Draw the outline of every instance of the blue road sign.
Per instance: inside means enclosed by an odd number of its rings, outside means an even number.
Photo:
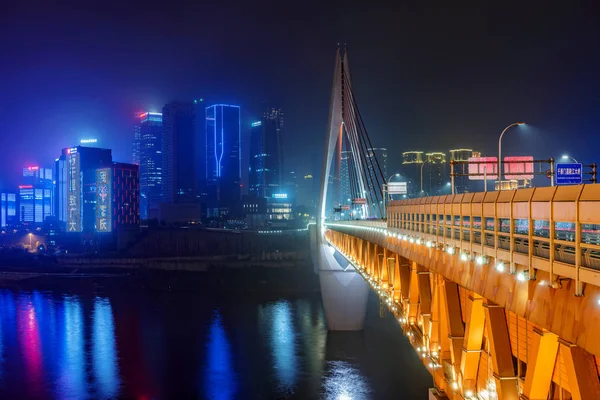
[[[583,172],[581,163],[556,163],[556,172],[555,176],[557,185],[577,185],[582,183],[582,178]]]

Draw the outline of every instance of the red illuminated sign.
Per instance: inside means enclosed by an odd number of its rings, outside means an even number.
[[[34,187],[31,185],[21,185],[20,184],[19,189],[31,189]]]
[[[497,157],[472,157],[468,159],[469,164],[468,173],[471,174],[480,174],[473,176],[469,176],[469,180],[484,180],[485,173],[487,175],[487,179],[492,180],[497,179]]]
[[[35,171],[39,170],[39,167],[37,166],[32,166],[28,167],[28,170],[31,171]]]
[[[504,179],[510,180],[519,179],[533,179],[534,168],[533,161],[534,160],[533,156],[509,156],[504,158],[503,169]]]

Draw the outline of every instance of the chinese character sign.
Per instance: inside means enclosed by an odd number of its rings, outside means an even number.
[[[97,232],[111,232],[112,228],[112,170],[108,168],[96,170],[96,228]]]
[[[81,215],[81,187],[80,164],[80,155],[76,152],[68,153],[67,160],[67,232],[82,232]]]

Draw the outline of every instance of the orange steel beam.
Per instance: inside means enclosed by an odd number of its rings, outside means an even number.
[[[388,289],[393,299],[394,289],[395,274],[396,268],[396,258],[394,257],[388,257],[387,260],[387,268],[385,269],[387,274],[386,278],[388,286]]]
[[[400,279],[401,299],[406,303],[409,298],[409,290],[410,284],[411,270],[409,262],[402,258],[399,267],[400,275]]]
[[[548,396],[559,348],[558,336],[550,332],[544,332],[538,329],[534,329],[534,334],[532,339],[531,350],[527,367],[525,382],[523,388],[523,395],[524,399],[546,399]]]
[[[448,338],[450,339],[450,349],[454,375],[456,376],[460,366],[464,336],[464,328],[462,320],[458,285],[454,282],[446,280],[444,283],[444,290],[446,313],[445,311],[448,334]]]
[[[397,254],[394,258],[395,259],[394,266],[394,273],[393,286],[394,290],[393,293],[393,297],[394,301],[401,301],[401,292],[400,269],[400,258]]]
[[[431,292],[430,273],[423,267],[419,265],[417,271],[419,290],[420,313],[423,318],[423,331],[424,335],[428,336],[430,328],[431,306]]]
[[[573,400],[595,400],[600,399],[600,386],[594,356],[578,346],[572,345],[561,340],[560,343],[566,347],[563,353],[565,367],[568,378],[570,390]]]
[[[507,400],[517,400],[519,397],[517,385],[517,378],[515,374],[510,343],[509,333],[504,308],[489,302],[484,305],[487,331],[487,335],[489,342],[494,376],[496,383],[496,390],[500,399]]]
[[[409,314],[408,319],[410,324],[413,325],[417,324],[419,300],[419,287],[418,282],[417,266],[416,262],[413,262],[410,269],[410,273],[409,294]]]
[[[485,313],[483,305],[483,298],[475,294],[469,296],[467,301],[470,303],[470,307],[467,307],[468,313],[465,317],[466,323],[460,368],[460,373],[464,392],[469,390],[475,393],[476,384],[477,380],[479,363],[481,355],[484,332],[485,320]]]

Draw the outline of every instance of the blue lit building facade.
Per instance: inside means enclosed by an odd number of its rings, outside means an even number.
[[[250,154],[249,193],[255,196],[272,198],[272,195],[282,193],[283,184],[282,169],[282,146],[281,139],[283,134],[284,122],[282,110],[273,108],[266,111],[263,116],[262,120],[252,123],[250,138]]]
[[[53,216],[54,187],[52,170],[35,166],[23,168],[22,182],[19,188],[19,220],[23,225],[40,226],[48,216]]]
[[[160,204],[162,196],[162,176],[163,158],[162,151],[163,123],[162,113],[144,112],[139,115],[139,123],[135,128],[135,134],[138,138],[139,177],[140,193],[140,213],[142,219],[147,219],[156,214]]]
[[[196,113],[197,105],[192,102],[171,102],[164,106],[162,112],[162,173],[161,177],[162,191],[162,202],[174,204],[198,203],[197,184],[198,157],[197,152],[197,124]]]
[[[241,211],[241,165],[241,111],[239,106],[221,104],[217,104],[205,108],[206,146],[205,166],[206,174],[206,183],[210,196],[215,203],[209,204],[209,208],[218,208],[220,216],[234,212],[239,208]]]
[[[5,228],[10,226],[14,226],[18,222],[17,215],[17,197],[16,193],[4,192],[0,192],[0,228]]]

